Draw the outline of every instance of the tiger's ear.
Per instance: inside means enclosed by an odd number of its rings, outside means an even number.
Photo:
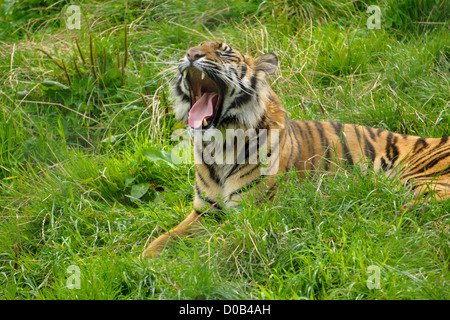
[[[278,60],[277,56],[273,53],[267,53],[257,58],[256,61],[255,69],[264,71],[267,75],[271,75],[272,74],[276,71],[278,64]]]

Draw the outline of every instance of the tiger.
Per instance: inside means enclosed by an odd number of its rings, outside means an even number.
[[[424,199],[433,194],[439,202],[450,197],[450,142],[448,137],[436,138],[426,138],[396,133],[366,126],[346,124],[338,122],[302,121],[288,118],[288,113],[270,86],[266,78],[275,73],[278,67],[278,56],[273,53],[266,53],[256,58],[243,54],[224,42],[216,41],[206,41],[189,49],[179,61],[177,73],[170,88],[175,118],[184,124],[192,135],[206,136],[210,132],[223,133],[230,130],[253,131],[253,135],[249,134],[244,137],[240,147],[228,147],[236,141],[236,137],[206,140],[193,144],[194,154],[199,160],[195,164],[195,176],[193,210],[179,225],[158,237],[147,246],[141,256],[147,258],[158,257],[169,242],[189,235],[200,225],[206,214],[238,205],[257,190],[272,199],[277,190],[277,177],[294,169],[299,176],[305,178],[307,172],[328,171],[338,167],[369,166],[376,172],[383,171],[411,188],[416,199]],[[230,162],[206,161],[205,152],[213,145],[216,152],[222,149],[234,152]],[[266,141],[265,153],[255,147],[253,141]],[[400,208],[403,212],[414,205],[413,201]],[[253,162],[245,161],[256,154]]]

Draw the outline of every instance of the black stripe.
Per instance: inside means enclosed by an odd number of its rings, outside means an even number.
[[[365,156],[371,160],[372,164],[375,162],[375,156],[376,156],[374,147],[368,140],[366,136],[365,139],[365,145],[366,145],[364,149]]]
[[[260,155],[258,152],[258,161],[257,165],[246,173],[240,176],[240,178],[242,178],[252,173],[255,169],[260,167],[261,166],[261,162],[262,160]],[[278,148],[279,142],[279,138],[274,146],[270,145],[270,150],[265,156],[266,159],[268,159],[272,156],[273,150]],[[243,167],[241,166],[239,167],[235,165],[233,168],[233,169],[227,177],[227,178],[236,173],[237,169]],[[260,146],[266,140],[260,140],[258,146]],[[275,159],[276,160],[277,160],[279,156],[279,151]],[[266,134],[264,139],[267,139],[268,134]],[[260,135],[257,137],[259,138],[262,136]]]
[[[256,133],[258,134],[256,135],[251,137],[245,142],[244,146],[240,151],[237,157],[237,160],[229,174],[228,174],[227,178],[233,175],[244,166],[249,162],[250,154],[251,156],[252,152],[257,152],[257,150],[260,145],[265,142],[267,138],[267,134],[266,133],[262,139],[261,134]],[[260,157],[258,152],[257,159],[259,165],[260,163]],[[252,142],[252,147],[250,150],[250,142]],[[234,138],[238,138],[235,135]],[[241,158],[244,157],[243,159]]]
[[[281,147],[281,150],[283,150],[285,146],[287,138],[286,140],[286,134],[287,133],[283,132],[283,137],[285,137],[285,140],[284,138],[283,143]]]
[[[293,153],[293,140],[291,134],[291,127],[288,121],[288,128],[287,128],[291,144],[289,155],[289,158],[286,165],[286,169],[288,172],[292,166],[291,161]]]
[[[237,163],[244,164],[245,164],[247,159],[248,159],[249,153],[249,145],[251,137],[249,139],[245,141],[245,143],[243,147],[240,151],[237,157]],[[235,137],[236,139],[238,138],[236,137]]]
[[[220,119],[220,123],[218,125],[226,127],[227,126],[230,124],[235,124],[239,122],[238,119],[239,118],[235,115],[228,115],[226,116],[225,116]]]
[[[257,158],[257,162],[259,158],[258,149],[259,145],[260,147],[260,143],[264,143],[264,141],[262,142],[258,141],[260,136],[252,139],[251,141],[249,138],[249,146],[248,153],[246,153],[247,157],[246,156],[246,161],[248,158],[248,164],[252,164],[250,162],[250,158],[253,153],[256,153]]]
[[[390,169],[391,167],[392,169],[394,165],[397,159],[398,159],[399,153],[398,147],[396,145],[398,138],[391,132],[389,132],[387,138],[386,150],[385,151],[387,156],[391,163]]]
[[[450,137],[442,137],[439,144],[437,145],[435,149],[440,147],[448,142],[449,138]]]
[[[316,127],[316,128],[319,133],[320,137],[320,141],[322,142],[322,146],[324,147],[328,145],[328,141],[326,137],[325,136],[322,124],[319,122],[315,121],[313,122]]]
[[[182,91],[180,86],[181,82],[181,77],[178,82],[177,82],[175,86],[176,94],[181,97],[183,101],[188,102],[190,102],[190,97],[187,95]]]
[[[235,163],[233,166],[232,170],[230,172],[226,178],[228,179],[230,177],[235,174],[239,172],[242,167],[246,166],[245,164],[241,164]]]
[[[428,174],[425,174],[418,177],[419,178],[424,177],[422,178],[441,176],[446,176],[444,175],[450,174],[450,166],[446,168],[446,169],[439,171]],[[402,177],[403,179],[403,176]]]
[[[328,171],[329,169],[329,160],[331,160],[330,147],[329,142],[324,132],[324,130],[323,125],[319,122],[314,122],[314,124],[316,127],[319,133],[321,140],[322,145],[326,150],[325,154],[324,152],[325,160],[325,171]]]
[[[450,150],[450,146],[446,147],[445,147],[437,152],[432,153],[434,152],[433,151],[437,149],[437,147],[433,148],[430,152],[426,154],[412,162],[409,163],[410,168],[413,168],[418,167],[423,165],[425,166],[427,161],[429,161],[442,154]]]
[[[244,90],[243,93],[242,93],[233,100],[230,105],[228,109],[228,110],[234,108],[239,107],[247,103],[251,100],[252,96],[246,92]]]
[[[307,138],[306,139],[304,131],[303,129],[300,123],[301,122],[295,121],[296,124],[298,128],[300,133],[303,140],[306,140]]]
[[[293,123],[296,127],[302,138],[304,138],[304,133],[302,128],[299,122],[297,121],[293,121]]]
[[[202,199],[203,199],[202,193],[201,192],[197,184],[195,184],[194,188],[197,195],[199,197]]]
[[[307,128],[307,132],[308,132],[310,137],[311,137],[310,143],[308,144],[309,148],[308,147],[309,154],[312,158],[312,160],[308,162],[310,162],[310,170],[314,170],[315,165],[315,161],[316,157],[312,157],[314,156],[314,138],[310,125],[311,124],[307,121],[303,121],[303,123]],[[305,167],[306,169],[306,164]]]
[[[385,161],[384,157],[381,157],[380,159],[381,163],[381,167],[383,170],[387,170],[387,166],[388,166],[386,161]]]
[[[241,150],[237,151],[240,153],[237,155],[236,162],[234,164],[232,169],[228,175],[227,178],[233,175],[238,172],[241,168],[245,166],[245,160],[243,163],[240,159],[244,156],[244,160],[248,158],[245,157],[246,150],[248,147],[248,140],[247,140],[244,145],[244,146]],[[235,136],[233,136],[234,142],[233,140],[233,145],[236,145],[235,140],[236,142],[237,137]]]
[[[240,62],[240,58],[236,56],[233,52],[220,52],[220,56],[223,58],[224,57],[228,59],[233,59],[231,58],[238,59],[239,59]]]
[[[371,138],[374,142],[376,142],[376,138],[375,133],[374,133],[372,128],[371,127],[367,127],[367,126],[365,127],[367,131],[368,131]]]
[[[214,165],[206,165],[205,163],[205,165],[208,170],[210,177],[216,184],[221,185],[220,182],[220,177],[219,177],[214,169]]]
[[[244,65],[241,65],[241,70],[240,79],[243,79],[245,76],[247,72],[247,67],[244,63]]]
[[[340,123],[335,122],[331,122],[331,123],[335,130],[335,132],[341,142],[342,150],[343,148],[343,154],[346,159],[348,165],[353,166],[354,166],[352,155],[348,147],[343,130],[343,125]]]
[[[446,137],[442,137],[439,145],[441,145],[447,142],[448,142],[449,138],[447,135]]]
[[[196,172],[200,180],[205,186],[207,188],[209,188],[209,184],[205,181],[204,177],[202,176],[198,170]]]
[[[333,127],[337,136],[340,137],[341,137],[342,131],[343,131],[343,127],[342,123],[336,122],[330,122],[330,123]]]
[[[413,150],[413,152],[416,152],[425,148],[429,146],[429,145],[425,140],[425,138],[419,138],[414,145]]]
[[[424,166],[420,168],[414,172],[402,176],[402,178],[405,178],[413,175],[418,174],[426,170],[428,170],[434,167],[440,162],[450,156],[450,152],[448,152],[438,157],[440,158],[435,158],[431,161],[426,164],[422,165]],[[427,176],[433,176],[438,174],[436,172],[429,175],[424,175]],[[438,173],[441,174],[442,174],[442,172]]]
[[[238,71],[237,69],[233,68],[231,68],[231,72],[235,74],[236,78],[239,78]]]
[[[421,186],[425,186],[429,185],[434,186],[438,186],[449,187],[450,185],[447,183],[438,182],[430,181],[429,179],[425,178],[423,178],[419,176],[418,178],[413,178],[414,180],[408,179],[410,180],[405,181],[406,184],[410,184],[414,183],[414,184],[416,187]],[[437,192],[441,192],[443,191],[439,189],[435,191]]]
[[[307,131],[309,134],[312,140],[314,138],[312,134],[312,131],[310,126],[309,121],[303,121],[303,123],[307,128],[308,130]]]
[[[256,89],[257,73],[255,72],[252,77],[250,81],[251,85],[251,87],[254,91]]]
[[[354,128],[357,139],[359,143],[361,143],[360,134],[359,130],[357,129],[361,128],[359,126],[355,126]]]
[[[268,135],[269,134],[267,130],[261,129],[262,130],[257,130],[256,144],[257,146],[261,146],[263,144],[267,141]]]
[[[298,136],[294,134],[295,139],[297,143],[298,149],[298,153],[297,157],[298,159],[301,155],[302,147],[301,149],[301,144],[297,137]],[[301,136],[301,130],[300,126],[296,121],[292,121],[291,123],[299,132]]]
[[[221,69],[218,63],[214,61],[210,60],[206,60],[206,59],[202,61],[203,66],[207,65],[210,69],[216,70],[220,70]]]

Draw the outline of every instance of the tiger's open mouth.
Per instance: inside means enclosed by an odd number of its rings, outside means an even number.
[[[191,108],[189,112],[188,121],[191,128],[198,129],[198,128],[207,129],[217,122],[217,118],[221,96],[218,84],[205,73],[194,67],[188,67],[183,71],[183,75],[190,87],[191,99]]]

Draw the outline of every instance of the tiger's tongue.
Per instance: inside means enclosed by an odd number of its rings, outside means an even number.
[[[193,128],[198,128],[202,126],[204,119],[207,119],[213,115],[214,109],[214,105],[217,101],[218,93],[204,93],[196,103],[192,107],[189,113],[189,125]]]

